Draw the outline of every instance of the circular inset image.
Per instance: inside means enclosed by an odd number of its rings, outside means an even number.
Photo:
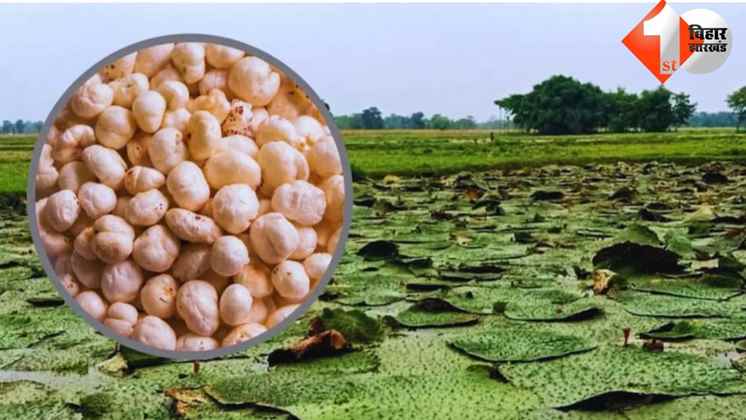
[[[296,73],[267,53],[237,41],[213,36],[191,34],[158,37],[123,48],[86,71],[65,93],[49,115],[33,153],[27,199],[33,239],[44,268],[68,304],[99,331],[129,347],[157,356],[183,360],[214,358],[266,340],[302,314],[321,293],[343,251],[351,214],[351,174],[340,135],[325,104]]]

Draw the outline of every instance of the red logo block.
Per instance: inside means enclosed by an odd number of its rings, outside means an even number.
[[[627,35],[622,42],[661,83],[665,83],[681,65],[693,54],[688,47],[690,42],[688,30],[689,26],[665,0],[661,0]]]

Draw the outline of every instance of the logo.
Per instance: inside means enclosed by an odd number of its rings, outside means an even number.
[[[732,45],[732,34],[725,20],[716,13],[706,9],[693,9],[680,16],[665,0],[661,0],[627,35],[622,42],[661,83],[665,83],[678,69],[683,68],[690,73],[697,74],[709,73],[720,67],[729,56]]]

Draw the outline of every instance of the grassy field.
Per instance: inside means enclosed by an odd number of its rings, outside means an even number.
[[[746,133],[736,134],[734,129],[722,129],[706,130],[697,129],[665,133],[602,134],[577,136],[538,136],[519,133],[495,133],[495,140],[490,142],[490,132],[482,130],[446,131],[399,131],[395,130],[377,131],[348,131],[343,133],[351,162],[358,169],[367,175],[376,177],[392,174],[412,175],[453,173],[461,171],[552,164],[580,164],[590,162],[625,160],[636,161],[664,160],[695,163],[711,160],[746,159]]]
[[[32,247],[23,210],[0,206],[0,354],[0,418],[263,419],[392,419],[409,418],[565,420],[742,420],[746,409],[746,195],[746,137],[726,130],[688,130],[677,133],[546,137],[507,133],[490,142],[487,131],[407,131],[345,132],[345,138],[353,166],[371,177],[355,182],[353,220],[346,252],[328,288],[307,314],[283,333],[258,346],[226,358],[202,363],[197,373],[189,363],[176,363],[137,354],[96,333],[69,310],[44,274]],[[0,138],[0,167],[4,191],[23,192],[32,139]],[[322,357],[287,357],[301,340],[328,328],[339,331],[351,345],[343,350],[321,349]]]
[[[26,190],[26,183],[32,151],[37,137],[28,135],[20,136],[0,136],[0,193],[5,192],[22,192]]]
[[[600,134],[577,136],[539,136],[516,132],[495,132],[495,141],[490,141],[490,130],[350,130],[342,132],[352,165],[358,173],[373,177],[382,177],[389,174],[406,175],[427,175],[455,173],[459,171],[534,166],[549,164],[581,164],[591,162],[611,162],[619,160],[638,161],[670,161],[686,163],[698,163],[711,160],[733,160],[746,159],[746,133],[737,134],[734,129],[683,129],[679,132],[655,133]],[[20,192],[26,189],[25,179],[35,136],[0,136],[0,192]]]

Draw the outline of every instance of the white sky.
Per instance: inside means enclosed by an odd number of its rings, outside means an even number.
[[[199,32],[231,37],[262,48],[296,70],[330,105],[335,114],[357,112],[369,106],[378,106],[384,114],[441,113],[454,117],[472,115],[481,120],[495,114],[494,99],[530,90],[531,86],[553,74],[567,74],[610,90],[622,85],[633,91],[655,88],[658,81],[621,45],[621,39],[653,5],[616,5],[546,5],[337,5],[0,5],[0,78],[3,82],[0,104],[0,119],[44,119],[59,96],[87,67],[119,48],[150,37],[183,32]],[[719,5],[673,4],[679,13],[702,6],[722,14],[735,34],[735,50],[722,68],[708,75],[692,75],[682,71],[674,75],[666,85],[671,90],[689,92],[701,111],[726,111],[725,96],[746,83],[746,56],[740,48],[740,28],[746,28],[746,7],[742,4]]]

